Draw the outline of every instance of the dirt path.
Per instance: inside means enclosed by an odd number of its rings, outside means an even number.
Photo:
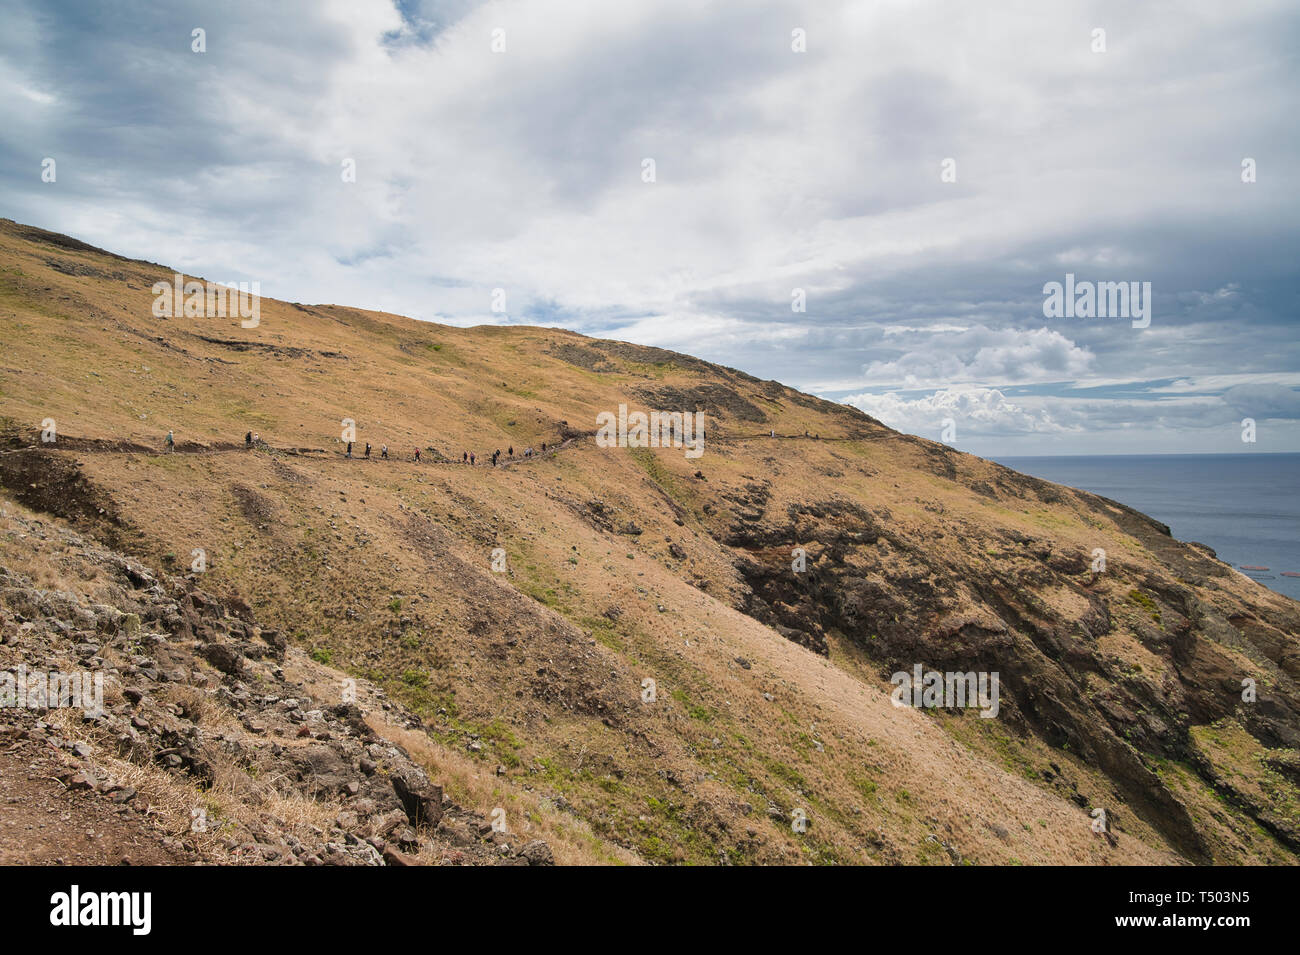
[[[101,454],[146,454],[156,456],[167,454],[211,454],[263,452],[291,456],[306,456],[347,460],[346,455],[321,448],[281,448],[262,442],[252,447],[239,443],[204,445],[192,442],[181,442],[171,451],[132,442],[60,436],[56,442],[27,444],[0,451],[0,455],[18,454],[38,450]],[[550,457],[573,445],[575,438],[569,438],[557,445],[549,446],[545,452],[537,452],[526,458],[521,455],[503,461],[495,467],[504,468]],[[416,463],[405,457],[393,457],[385,459],[373,453],[370,458],[354,453],[352,461],[402,464]],[[471,466],[461,461],[445,457],[441,460],[433,459],[419,461],[420,466]],[[482,455],[474,467],[491,467],[489,455]]]
[[[164,845],[165,836],[150,825],[143,807],[119,804],[94,793],[72,789],[55,777],[66,770],[47,743],[0,734],[0,865],[121,865],[180,864],[197,861]]]
[[[768,432],[731,435],[724,438],[725,442],[745,442],[759,440],[799,440],[829,442],[864,441],[874,440],[889,436],[884,433],[878,434],[874,433],[831,436],[823,436],[811,434],[772,434]]]
[[[276,447],[262,441],[250,448],[242,443],[222,443],[206,445],[195,442],[178,442],[172,451],[131,441],[60,436],[56,442],[42,443],[37,441],[0,451],[0,455],[15,454],[36,450],[53,450],[103,454],[108,453],[160,455],[167,454],[207,454],[244,453],[258,451],[294,457],[331,458],[347,459],[345,454],[321,448],[302,448]],[[816,442],[870,441],[880,437],[873,434],[826,436],[787,434],[756,433],[726,436],[719,441],[723,444],[764,440],[802,440]],[[496,467],[507,468],[550,457],[572,446],[577,439],[572,437],[528,457],[520,455],[501,461]],[[443,459],[421,460],[419,465],[491,467],[490,454],[478,455],[479,459],[473,466],[439,452]],[[405,453],[384,459],[374,452],[369,459],[355,452],[351,460],[415,464]]]

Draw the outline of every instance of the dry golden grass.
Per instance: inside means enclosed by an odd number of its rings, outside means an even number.
[[[1158,563],[1106,513],[1069,490],[1054,504],[977,494],[969,485],[999,480],[996,466],[965,454],[951,456],[964,484],[935,473],[928,446],[751,382],[661,356],[609,350],[610,373],[596,373],[563,357],[594,344],[568,331],[526,327],[457,329],[334,306],[301,308],[264,298],[258,330],[228,320],[151,317],[149,286],[170,271],[31,244],[0,227],[0,336],[11,353],[0,375],[0,413],[28,428],[51,416],[65,435],[158,444],[170,427],[181,441],[238,442],[250,428],[279,448],[324,448],[328,455],[69,453],[91,485],[110,490],[131,549],[154,563],[185,566],[197,546],[209,557],[204,587],[248,600],[260,618],[330,665],[314,678],[370,677],[424,718],[430,734],[404,733],[404,743],[463,804],[485,815],[498,805],[530,822],[564,862],[718,861],[843,863],[950,861],[931,837],[959,846],[965,858],[988,863],[1169,862],[1168,846],[1149,827],[1135,826],[1115,850],[1102,850],[1085,813],[1040,780],[1007,766],[1001,738],[894,707],[863,646],[835,638],[829,663],[734,609],[745,589],[732,551],[718,543],[737,508],[718,493],[767,480],[768,516],[811,501],[849,501],[883,514],[896,537],[966,561],[950,584],[953,614],[988,614],[968,582],[994,570],[1011,576],[1035,564],[1007,541],[1013,533],[1049,541],[1058,555],[1107,549],[1113,567],[1096,591],[1116,603]],[[721,421],[699,462],[674,449],[632,454],[579,440],[556,456],[504,468],[408,463],[413,446],[432,447],[448,457],[557,442],[561,427],[591,431],[598,412],[641,403],[636,388],[690,387],[720,382],[771,417],[762,424]],[[896,575],[927,572],[907,551],[882,539],[862,549],[862,575],[889,585],[866,556]],[[341,459],[341,419],[356,421],[358,444],[389,445],[393,461]],[[1123,622],[1103,649],[1157,677],[1149,652],[1123,636]],[[1071,620],[1088,601],[1064,588],[1041,595],[1042,609]],[[1250,583],[1229,583],[1209,600],[1282,604]],[[767,816],[768,807],[806,809],[814,824],[805,835]],[[68,276],[45,263],[53,255],[126,277]],[[784,435],[861,436],[853,441],[744,438],[769,426]],[[585,517],[593,500],[610,509],[612,532]],[[1039,768],[1052,754],[1028,744],[1013,754]],[[642,679],[660,684],[656,706],[640,703]],[[508,573],[490,572],[493,548],[507,551]],[[247,341],[258,347],[243,352],[204,339]],[[548,810],[562,796],[575,812]],[[632,519],[642,533],[618,533]]]

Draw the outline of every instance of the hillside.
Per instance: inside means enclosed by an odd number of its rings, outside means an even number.
[[[416,716],[402,750],[476,819],[502,807],[513,829],[539,828],[560,862],[1065,864],[1296,863],[1300,849],[1300,605],[1251,581],[1141,513],[885,427],[858,411],[681,354],[533,326],[454,328],[340,306],[261,301],[257,328],[233,318],[155,317],[152,285],[174,280],[170,268],[118,257],[68,238],[0,219],[0,483],[7,508],[0,567],[39,580],[17,521],[47,520],[239,609],[247,624],[286,635],[287,651],[331,679],[356,678]],[[597,416],[620,408],[703,412],[705,452],[597,446]],[[999,712],[891,706],[891,673],[922,669],[999,673]],[[31,613],[0,592],[8,621],[0,668],[15,666]],[[375,449],[370,460],[344,457],[344,419]],[[94,578],[68,574],[40,586],[93,596]],[[199,693],[238,692],[239,675],[215,670]],[[1093,810],[1105,810],[1109,833],[1093,832]],[[492,468],[490,453],[513,447],[514,457]],[[1243,701],[1243,680],[1255,680],[1258,699]]]

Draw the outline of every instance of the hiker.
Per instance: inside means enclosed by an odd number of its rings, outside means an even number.
[[[174,451],[175,444],[173,431],[169,430],[165,440],[165,446],[168,451]]]
[[[469,454],[467,451],[463,451],[462,460],[462,464],[469,464]]]
[[[775,433],[773,428],[770,433],[770,437],[773,438],[775,437]]]
[[[420,450],[417,446],[414,450],[414,462],[419,463],[421,458],[420,454]]]
[[[498,459],[500,453],[499,449],[492,454],[491,461],[492,467],[496,467]]]
[[[253,441],[254,445],[260,444],[260,437],[257,433],[253,433]]]
[[[371,445],[368,441],[365,446],[364,457],[368,460],[371,456]]]
[[[541,445],[541,453],[544,454],[546,453],[547,446],[545,442],[544,441]]]
[[[251,447],[253,442],[253,436],[251,430],[245,434],[245,443],[246,447]]]
[[[350,459],[352,457],[353,441],[347,442],[346,457]]]
[[[476,461],[475,455],[472,451],[469,455],[469,462],[471,466],[474,466]]]
[[[510,458],[513,458],[513,446],[509,446],[508,449],[507,453]]]
[[[388,454],[388,449],[386,445],[381,446],[381,459],[387,460],[389,455]]]

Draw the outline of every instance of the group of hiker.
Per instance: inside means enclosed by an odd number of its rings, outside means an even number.
[[[245,435],[245,447],[251,449],[261,443],[260,435],[249,430]],[[171,452],[175,450],[174,432],[169,429],[164,442],[166,451]],[[476,454],[466,450],[462,456],[462,463],[472,466],[476,464]],[[491,465],[496,468],[502,455],[502,450],[496,449],[490,457]],[[387,445],[382,445],[379,456],[381,460],[389,460],[389,450]],[[364,458],[368,460],[372,457],[372,445],[366,441],[364,449]],[[351,459],[353,455],[353,441],[347,441],[345,457]],[[522,450],[521,457],[530,458],[535,455],[534,449],[529,447]],[[421,460],[421,450],[417,445],[413,453],[413,461],[418,464]],[[515,456],[513,446],[509,446],[505,454],[512,461]],[[805,429],[804,437],[820,438],[820,434],[812,435]],[[544,441],[541,445],[541,453],[545,454],[548,446]],[[776,438],[775,430],[771,429],[770,436]]]
[[[250,431],[245,433],[245,447],[251,449],[261,443],[260,435]],[[165,450],[170,452],[175,450],[174,432],[169,430],[165,439]],[[462,463],[472,466],[476,464],[476,456],[474,452],[464,451],[462,455]],[[490,457],[491,465],[496,467],[504,452],[497,448]],[[389,450],[387,445],[381,445],[379,459],[389,460]],[[364,458],[368,460],[372,458],[372,445],[366,441],[364,448]],[[532,458],[536,453],[531,446],[521,452],[521,458]],[[345,457],[351,459],[353,455],[353,441],[347,441]],[[418,464],[421,460],[421,450],[417,445],[413,452],[413,461]],[[509,446],[505,454],[511,460],[515,459],[514,446]],[[547,450],[547,443],[541,442],[540,453],[545,454]],[[804,437],[820,438],[820,434],[814,435],[805,430]],[[771,437],[776,437],[774,428],[770,432]]]
[[[503,456],[512,461],[515,457],[514,446],[509,446],[504,452],[500,449],[494,450],[489,459],[492,467],[497,467]],[[475,452],[466,450],[462,452],[462,464],[476,467],[478,458]],[[412,462],[421,463],[421,450],[418,446],[413,449]],[[372,449],[371,444],[365,443],[364,458],[370,460]],[[389,457],[388,448],[385,444],[381,449],[380,458],[386,461]],[[345,457],[352,458],[352,442],[348,442]],[[522,457],[532,457],[534,453],[531,447],[523,452]],[[542,448],[545,452],[546,446],[543,442]]]
[[[512,445],[507,448],[505,452],[498,448],[491,455],[489,459],[492,467],[496,467],[503,455],[512,461],[515,457],[515,452]],[[476,464],[477,459],[474,452],[464,451],[462,457],[462,463],[468,464],[472,466]],[[527,458],[532,457],[534,453],[532,447],[525,449],[520,456]],[[543,443],[542,447],[544,451],[547,446]]]
[[[511,444],[504,453],[501,449],[496,449],[490,457],[491,465],[496,467],[504,454],[510,460],[515,459],[515,451]],[[261,444],[260,435],[248,430],[244,437],[246,450]],[[476,453],[465,450],[462,455],[462,463],[474,466],[477,462]],[[175,445],[174,433],[169,430],[165,439],[165,449],[173,452]],[[390,458],[388,445],[381,445],[378,459],[387,460]],[[365,441],[363,456],[367,460],[371,459],[373,449],[371,443]],[[354,441],[346,442],[345,458],[353,458]],[[413,449],[413,463],[421,462],[421,450],[418,446]],[[530,459],[535,453],[532,447],[524,449],[521,456]],[[541,445],[542,454],[546,452],[547,445],[544,441]]]
[[[369,460],[372,456],[372,445],[366,441],[364,451],[364,458]],[[353,458],[353,446],[354,442],[348,441],[346,448],[345,457],[349,458]],[[385,460],[389,459],[389,454],[387,445],[382,445],[380,452],[380,459]],[[420,456],[420,452],[418,446],[415,450],[415,460],[419,462]]]

